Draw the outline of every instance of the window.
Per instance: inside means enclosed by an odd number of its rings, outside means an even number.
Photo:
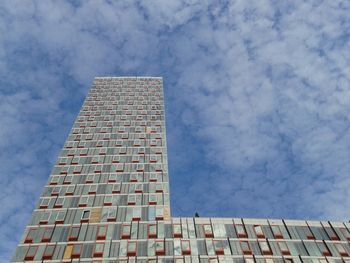
[[[107,222],[115,222],[116,220],[117,210],[112,208],[113,209],[109,209],[108,211],[107,218]]]
[[[42,258],[42,260],[50,260],[52,259],[55,248],[55,245],[47,245],[44,251]]]
[[[89,186],[88,194],[96,194],[98,186],[97,184],[94,184]]]
[[[51,214],[51,212],[47,212],[49,211],[45,212],[44,212],[41,217],[39,223],[40,224],[47,224],[48,222],[48,220]]]
[[[334,245],[337,250],[342,257],[347,257],[349,256],[348,253],[344,247],[341,243],[334,243]]]
[[[50,242],[51,240],[51,239],[54,229],[53,227],[46,227],[43,234],[41,241],[42,242]]]
[[[257,237],[258,238],[265,238],[265,237],[262,227],[259,225],[254,225],[254,230]]]
[[[121,184],[114,184],[112,188],[112,193],[115,194],[120,193],[121,188]]]
[[[155,219],[158,220],[163,220],[164,218],[164,211],[163,207],[156,207],[156,212]]]
[[[350,235],[349,231],[345,228],[341,228],[339,229],[340,231],[347,240],[350,241]]]
[[[247,238],[247,234],[245,229],[243,225],[241,224],[236,224],[235,226],[236,228],[237,234],[239,238]]]
[[[73,176],[71,175],[67,175],[64,180],[63,183],[64,184],[71,184],[73,180]]]
[[[222,240],[213,240],[213,245],[216,255],[224,255],[224,245]]]
[[[85,223],[89,221],[90,214],[90,210],[84,210],[82,214],[81,221],[81,223]]]
[[[85,183],[93,183],[95,180],[95,175],[93,174],[88,174],[86,177]]]
[[[104,199],[104,206],[111,206],[112,204],[113,196],[111,195],[106,195]]]
[[[324,227],[324,228],[326,231],[331,240],[339,240],[339,238],[336,233],[335,233],[331,227]]]
[[[157,182],[157,174],[155,173],[150,173],[149,176],[149,182]]]
[[[50,202],[51,198],[42,198],[40,201],[39,209],[40,207],[40,209],[44,209],[48,208],[48,206]]]
[[[97,240],[105,240],[106,238],[108,226],[106,225],[104,226],[98,226],[97,234],[96,239]]]
[[[240,241],[240,245],[243,253],[245,255],[252,255],[252,253],[249,243],[246,241]]]
[[[181,245],[182,255],[190,255],[191,253],[190,241],[188,240],[181,240]]]
[[[37,230],[36,228],[32,229],[29,229],[24,241],[24,243],[31,243],[33,242],[33,238],[35,237]]]
[[[63,197],[57,197],[54,207],[55,208],[62,208],[64,203],[65,198]]]
[[[143,184],[135,184],[135,193],[142,193],[143,191]]]
[[[102,257],[104,249],[104,243],[96,243],[94,247],[93,253],[93,257]]]
[[[316,243],[323,256],[331,256],[331,254],[329,250],[325,244],[326,243],[320,242],[318,242]]]
[[[86,207],[88,202],[88,196],[81,196],[79,200],[79,202],[78,206],[81,207]]]
[[[68,196],[70,196],[74,194],[75,186],[76,185],[69,185],[66,189],[65,195]]]
[[[283,239],[283,235],[279,226],[277,225],[272,225],[271,227],[273,234],[276,240],[277,239]]]
[[[58,196],[60,192],[61,188],[62,187],[56,186],[58,187],[55,187],[52,189],[51,196]]]
[[[173,224],[173,237],[176,238],[182,238],[182,234],[181,225],[179,224]]]
[[[267,241],[259,241],[259,245],[263,255],[272,255],[272,252]]]
[[[24,259],[27,260],[34,260],[34,258],[38,248],[38,246],[30,246],[28,249]]]
[[[284,255],[290,255],[290,252],[288,247],[286,243],[287,242],[278,242],[278,245],[283,256]]]
[[[51,176],[50,183],[50,185],[57,185],[59,181],[60,176]]]
[[[129,241],[127,245],[127,256],[136,256],[137,245],[136,241]]]
[[[82,252],[83,246],[82,244],[74,244],[73,247],[72,251],[71,258],[80,258]]]
[[[72,226],[70,229],[70,231],[68,237],[68,241],[77,241],[78,239],[80,228],[80,226]]]
[[[127,204],[130,205],[135,205],[136,203],[136,195],[128,195],[128,197]]]
[[[132,211],[133,211],[133,215],[132,220],[135,221],[139,221],[141,218],[141,207],[134,207]]]
[[[117,180],[117,174],[110,174],[108,180],[109,183],[115,183]]]
[[[149,224],[148,227],[148,238],[157,238],[157,225],[155,224]]]
[[[156,183],[155,185],[156,187],[155,192],[158,193],[162,193],[163,191],[163,184],[161,183]]]
[[[129,239],[130,237],[131,229],[131,225],[129,224],[124,224],[122,225],[121,234],[121,239]]]
[[[155,252],[156,256],[160,256],[165,254],[165,249],[164,240],[159,240],[155,241]]]
[[[204,234],[206,238],[213,238],[214,236],[212,230],[212,228],[210,224],[204,224],[203,227]]]
[[[149,205],[156,205],[157,203],[157,195],[153,194],[149,194]]]
[[[65,217],[66,215],[66,211],[59,211],[56,216],[55,223],[56,224],[63,224],[64,222]]]

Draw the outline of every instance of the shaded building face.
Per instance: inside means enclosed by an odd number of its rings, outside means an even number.
[[[61,152],[13,258],[11,262],[143,262],[213,263],[223,262],[350,262],[350,241],[349,223],[332,222],[228,218],[172,218],[170,212],[166,140],[162,78],[154,77],[102,77],[96,78]]]

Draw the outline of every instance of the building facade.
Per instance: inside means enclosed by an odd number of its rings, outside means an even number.
[[[97,77],[94,82],[61,152],[11,262],[53,262],[154,263],[158,262],[175,263],[296,262],[350,262],[350,224],[345,222],[278,220],[230,218],[171,218],[170,210],[165,123],[162,78],[154,77]]]

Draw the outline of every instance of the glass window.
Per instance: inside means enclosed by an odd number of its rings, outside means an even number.
[[[137,244],[137,242],[135,241],[129,241],[127,245],[127,256],[136,256]]]
[[[75,186],[76,185],[69,185],[66,189],[65,195],[73,195],[74,194]]]
[[[38,247],[39,246],[29,246],[29,247],[26,254],[24,259],[27,260],[34,260],[34,258],[36,254]]]
[[[82,214],[81,221],[82,222],[88,222],[89,220],[90,214],[90,210],[84,210]]]
[[[42,258],[42,260],[50,260],[52,259],[55,248],[55,245],[47,245],[44,251]]]
[[[282,241],[278,242],[278,247],[279,247],[282,254],[283,255],[290,255],[290,252],[288,247],[286,243],[287,242],[283,242]]]
[[[273,234],[276,239],[283,239],[283,235],[279,226],[277,225],[272,225],[271,227]]]
[[[83,245],[81,244],[74,244],[73,247],[71,257],[74,258],[80,258],[81,252],[82,254]]]
[[[191,253],[190,241],[188,240],[181,240],[181,246],[182,254],[185,255],[190,255]]]
[[[35,228],[31,229],[29,229],[26,237],[24,241],[24,243],[32,243],[33,241],[33,239],[36,235],[37,229]]]
[[[265,238],[265,237],[262,227],[259,225],[254,225],[254,230],[256,234],[257,237],[260,238]]]
[[[155,224],[149,224],[148,227],[148,238],[156,238],[157,236],[157,225]]]
[[[99,240],[105,240],[106,238],[108,226],[106,225],[102,226],[98,226],[97,234],[96,239]]]
[[[176,238],[180,238],[182,237],[182,233],[181,226],[180,224],[173,224],[173,237]]]
[[[50,202],[51,198],[41,198],[39,207],[40,209],[44,209],[48,208],[48,206]]]
[[[42,242],[50,242],[51,240],[51,239],[54,229],[53,227],[46,227],[43,234],[41,241]]]
[[[213,240],[213,245],[216,255],[223,255],[224,253],[224,245],[222,240]]]
[[[206,238],[212,238],[214,237],[211,225],[209,224],[204,224],[203,227],[204,234]]]
[[[335,248],[336,248],[340,255],[344,257],[348,257],[349,256],[348,253],[344,247],[343,244],[339,243],[334,243]]]
[[[156,205],[157,203],[157,195],[153,194],[149,194],[149,205]]]
[[[96,243],[94,247],[93,253],[93,257],[102,257],[104,248],[104,243]]]
[[[272,252],[267,241],[259,241],[259,245],[263,255],[272,255]]]
[[[121,239],[129,239],[130,237],[131,229],[131,225],[129,224],[124,224],[122,225],[121,234]]]
[[[252,252],[249,244],[248,241],[240,241],[240,245],[244,255],[252,255]]]
[[[165,249],[164,240],[159,240],[155,241],[155,254],[158,256],[164,255],[165,253]]]
[[[237,224],[235,225],[237,234],[239,238],[247,238],[247,234],[245,229],[243,225],[241,224]]]
[[[72,226],[70,229],[70,231],[68,237],[68,241],[77,241],[78,239],[80,228],[80,226]]]

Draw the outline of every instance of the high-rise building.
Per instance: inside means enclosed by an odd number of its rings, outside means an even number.
[[[350,223],[344,222],[254,219],[230,218],[173,218],[170,214],[169,192],[162,78],[154,77],[99,77],[95,80],[61,152],[13,258],[11,262],[64,262],[143,263],[154,262],[174,263],[297,262],[350,262]]]

